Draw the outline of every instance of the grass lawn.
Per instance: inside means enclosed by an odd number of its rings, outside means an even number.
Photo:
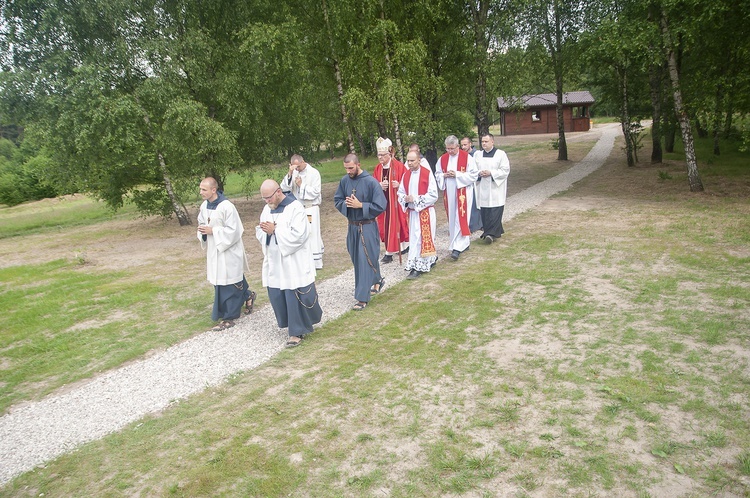
[[[477,242],[458,263],[440,262],[428,276],[388,288],[362,313],[349,313],[317,330],[302,347],[283,352],[255,371],[238,373],[220,387],[201,393],[20,477],[0,489],[0,496],[468,496],[750,496],[750,244],[750,172],[747,155],[727,147],[713,160],[706,142],[698,150],[706,193],[690,194],[679,154],[658,165],[625,166],[619,140],[603,168],[532,211],[506,223],[506,235],[490,247]],[[142,263],[100,259],[99,231],[115,248],[126,243],[119,230],[131,222],[111,219],[79,233],[76,227],[64,232],[73,242],[44,241],[41,234],[13,238],[16,246],[30,251],[44,243],[66,256],[0,268],[1,313],[0,378],[4,410],[20,400],[35,399],[61,385],[205,330],[207,309],[200,254],[190,253],[193,233],[153,222],[144,235],[156,245],[160,233],[166,241]],[[520,143],[510,146],[512,193],[566,167],[553,160],[556,154],[544,141],[539,148]],[[570,145],[573,158],[580,159],[594,142]],[[326,173],[325,178],[343,176],[340,160],[332,163]],[[157,272],[166,264],[176,272],[168,279]]]

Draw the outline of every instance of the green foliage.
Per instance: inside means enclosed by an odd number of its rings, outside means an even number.
[[[45,174],[51,164],[51,160],[42,149],[34,155],[29,156],[30,152],[25,153],[7,139],[0,139],[0,204],[14,206],[29,200],[36,200],[55,196],[65,192],[49,181]]]
[[[727,0],[648,3],[639,2],[530,0],[521,2],[344,2],[228,0],[217,3],[174,1],[81,0],[72,5],[42,0],[34,2],[6,2],[0,10],[4,36],[0,38],[0,122],[16,130],[11,136],[45,145],[47,162],[40,161],[7,175],[6,163],[0,164],[1,202],[13,203],[47,194],[51,185],[57,192],[91,192],[118,210],[131,197],[143,213],[176,214],[198,178],[206,173],[222,178],[228,173],[285,160],[293,153],[313,154],[322,148],[348,150],[350,138],[358,152],[366,156],[378,134],[438,150],[447,134],[472,135],[476,127],[497,123],[496,97],[590,87],[601,110],[624,115],[626,125],[651,114],[649,71],[664,64],[659,18],[663,14],[679,43],[683,88],[689,115],[725,137],[733,132],[732,120],[750,111],[748,64],[750,13],[745,4]],[[670,91],[665,73],[659,73],[657,85],[664,116],[670,115]],[[15,160],[7,142],[1,142],[0,157],[19,165],[32,159]],[[14,191],[13,183],[29,186]]]

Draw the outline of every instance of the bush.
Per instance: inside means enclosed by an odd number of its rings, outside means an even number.
[[[21,163],[21,154],[14,152],[12,160],[7,160],[5,144],[0,144],[0,203],[12,206],[28,201],[58,196],[63,193],[58,191],[54,186],[46,182],[44,173],[50,166],[51,160],[42,152]],[[16,147],[11,143],[12,147]]]

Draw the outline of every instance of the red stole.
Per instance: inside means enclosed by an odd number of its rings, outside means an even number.
[[[471,233],[469,226],[467,204],[466,187],[456,188],[457,213],[459,218],[460,227],[462,235],[470,237]],[[468,154],[466,151],[459,149],[458,153],[457,172],[465,172],[467,167],[468,159]],[[441,156],[440,161],[441,169],[444,174],[447,171],[449,156],[447,153]],[[450,220],[448,210],[448,201],[446,196],[444,196],[444,201],[446,212]]]
[[[419,219],[421,239],[421,257],[425,258],[436,255],[436,250],[432,236],[430,213],[431,206],[419,212]],[[418,184],[418,194],[422,195],[426,194],[429,187],[429,171],[425,171],[425,168],[420,167],[419,172],[420,176]],[[407,169],[402,181],[406,195],[409,195],[409,188],[412,170]]]
[[[400,182],[403,175],[407,170],[406,166],[395,158],[391,158],[388,178],[389,184],[388,188],[384,191],[387,201],[387,209],[377,217],[377,221],[381,239],[385,243],[386,251],[394,253],[401,252],[400,243],[408,241],[408,223],[406,215],[400,208],[398,203],[397,188],[390,187],[390,182],[395,180]],[[375,168],[372,175],[379,183],[383,180],[384,167],[379,162]]]

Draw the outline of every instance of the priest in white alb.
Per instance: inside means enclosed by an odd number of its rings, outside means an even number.
[[[250,290],[244,274],[248,267],[242,236],[244,229],[236,208],[218,189],[218,183],[214,178],[208,177],[200,182],[200,194],[203,199],[198,215],[197,237],[207,256],[207,279],[214,287],[214,303],[211,318],[216,321],[221,320],[212,330],[219,331],[233,327],[237,318],[242,314],[242,305],[246,305],[245,315],[252,312],[256,293]]]
[[[315,268],[319,270],[323,268],[323,258],[324,246],[321,234],[321,226],[320,207],[322,200],[322,188],[321,175],[314,167],[307,163],[301,155],[295,153],[290,160],[289,170],[280,185],[283,192],[291,192],[304,206],[312,230],[310,242],[312,246]]]
[[[507,191],[507,180],[510,169],[509,159],[504,151],[495,148],[494,137],[491,133],[481,137],[482,150],[476,152],[474,156],[479,174],[476,196],[481,213],[483,231],[481,238],[490,244],[504,233],[502,219]]]
[[[262,282],[267,288],[270,301],[280,328],[288,328],[288,336],[287,347],[294,347],[300,344],[304,335],[313,331],[313,325],[320,322],[322,313],[315,285],[316,273],[310,241],[311,233],[310,226],[304,206],[292,196],[285,195],[276,181],[267,178],[261,186],[260,193],[266,203],[260,216],[260,221],[256,229],[256,237],[261,245],[264,256],[262,271]]]
[[[398,189],[398,200],[404,212],[408,214],[410,246],[405,269],[410,272],[406,279],[417,279],[422,273],[429,272],[438,260],[435,245],[436,215],[434,206],[438,198],[437,185],[430,167],[421,165],[420,156],[418,152],[411,149],[407,155],[407,170]]]

